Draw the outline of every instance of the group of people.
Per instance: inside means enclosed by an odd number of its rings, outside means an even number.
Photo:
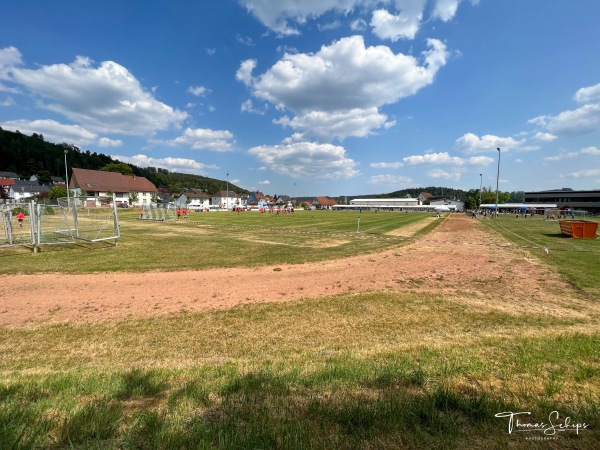
[[[186,208],[180,209],[182,208],[178,208],[177,211],[177,217],[178,221],[181,217],[181,216],[183,212],[183,217],[186,218],[188,217],[188,211]]]

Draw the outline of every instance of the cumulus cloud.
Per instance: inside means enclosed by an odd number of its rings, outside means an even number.
[[[201,163],[194,160],[182,158],[173,158],[169,157],[165,158],[155,158],[142,154],[138,154],[133,156],[111,155],[112,158],[127,163],[142,167],[154,167],[167,169],[167,170],[176,172],[202,175],[206,175],[208,170],[220,169],[218,166]]]
[[[413,183],[410,177],[399,175],[385,174],[370,177],[368,184],[379,185],[404,186],[408,186]]]
[[[234,136],[230,131],[226,130],[196,129],[187,128],[181,136],[171,140],[152,140],[151,143],[155,144],[166,145],[174,147],[185,147],[197,150],[209,150],[222,152],[227,151],[231,151],[235,142]]]
[[[150,135],[157,131],[179,126],[188,117],[186,113],[175,109],[155,99],[150,91],[144,89],[136,78],[124,67],[113,61],[105,61],[95,68],[90,58],[78,57],[72,64],[57,64],[44,66],[34,69],[27,69],[16,66],[15,50],[4,49],[4,58],[9,60],[10,67],[4,66],[0,75],[3,79],[29,90],[44,99],[41,107],[60,114],[87,129],[99,133],[119,133],[127,135]]]
[[[12,120],[0,124],[3,129],[14,131],[19,131],[24,134],[31,135],[35,133],[43,135],[45,140],[49,142],[58,143],[66,142],[80,147],[95,144],[104,147],[117,147],[122,145],[122,141],[101,137],[97,134],[86,129],[78,125],[66,125],[53,120]]]
[[[577,91],[574,96],[575,101],[579,103],[587,103],[596,102],[600,101],[600,84],[598,84],[593,86],[582,88]]]
[[[461,173],[454,171],[449,171],[441,169],[435,169],[428,172],[427,175],[432,178],[453,181],[459,181],[461,177]]]
[[[600,155],[600,149],[596,147],[593,146],[582,149],[580,152],[583,154],[594,155]]]
[[[271,146],[262,146],[251,148],[248,152],[275,172],[295,178],[320,179],[334,179],[351,178],[359,174],[356,169],[357,163],[348,157],[344,148],[340,146],[310,142],[298,142]]]
[[[235,77],[251,88],[253,95],[274,105],[279,109],[289,109],[297,116],[293,118],[284,117],[277,122],[301,131],[313,132],[315,136],[343,139],[348,136],[364,136],[372,130],[388,124],[386,116],[377,110],[384,105],[394,103],[417,92],[432,83],[438,70],[446,64],[448,54],[442,41],[431,39],[427,40],[429,50],[423,52],[420,59],[400,53],[396,54],[387,46],[366,47],[362,36],[350,36],[323,47],[315,54],[285,54],[283,58],[263,74],[254,78],[252,72],[256,65],[254,60],[243,61]]]
[[[7,86],[2,83],[3,79],[5,81],[10,79],[10,70],[18,66],[22,65],[22,56],[20,52],[17,48],[10,46],[12,47],[0,48],[0,92],[4,91],[5,92],[17,93],[18,91],[16,88]]]
[[[247,10],[259,20],[266,27],[281,36],[295,35],[300,34],[299,28],[307,24],[308,20],[315,20],[327,14],[328,19],[335,17],[334,23],[347,17],[352,30],[362,30],[366,24],[362,18],[357,19],[349,13],[358,10],[371,14],[371,25],[374,34],[382,39],[413,39],[424,21],[424,12],[428,3],[432,5],[431,20],[450,21],[455,15],[461,0],[280,0],[276,1],[268,0],[240,0]],[[476,5],[480,0],[471,0],[471,4]]]
[[[241,2],[247,9],[251,13],[264,25],[275,32],[281,35],[294,35],[299,33],[296,27],[297,24],[303,24],[310,18],[316,18],[329,11],[335,11],[343,13],[347,13],[358,5],[363,3],[368,4],[374,2],[371,0],[279,0],[275,2],[271,0],[241,0]]]
[[[600,155],[600,149],[596,147],[592,146],[591,147],[587,147],[577,151],[568,152],[562,151],[557,155],[550,156],[543,158],[546,161],[558,161],[569,158],[573,158],[578,157],[582,155],[591,155],[593,156]]]
[[[285,126],[289,126],[295,130],[302,132],[307,132],[321,139],[328,140],[335,138],[343,139],[350,136],[359,137],[364,137],[370,134],[371,130],[382,127],[387,128],[387,116],[379,113],[378,108],[360,109],[355,109],[329,112],[319,111],[311,111],[297,116],[291,119],[287,115],[273,122]]]
[[[195,96],[202,97],[206,95],[206,94],[210,92],[208,89],[203,86],[191,86],[188,88],[188,92]]]
[[[485,135],[480,137],[472,133],[467,133],[456,140],[455,145],[456,149],[465,153],[489,152],[494,151],[499,147],[503,151],[518,149],[523,147],[525,140],[516,140],[511,137],[500,137],[492,135]]]
[[[263,186],[267,186],[271,184],[270,180],[261,180],[263,181],[259,181],[258,184]]]
[[[388,10],[382,9],[375,10],[372,15],[371,24],[373,33],[382,39],[388,39],[394,42],[400,39],[413,39],[420,27],[423,16],[423,10],[427,0],[396,0],[396,6],[399,14],[391,14]]]
[[[241,107],[241,111],[260,115],[264,115],[266,109],[259,109],[254,107],[251,99],[247,99],[246,101],[242,103]]]
[[[404,164],[401,162],[379,162],[375,163],[370,163],[371,168],[386,169],[396,169],[404,167]]]
[[[587,169],[589,170],[584,170],[570,173],[569,176],[576,178],[589,177],[600,176],[600,169]]]
[[[542,132],[537,132],[534,136],[533,138],[538,141],[547,142],[553,141],[558,137],[550,133]]]
[[[482,156],[466,158],[450,156],[449,152],[442,152],[438,153],[429,153],[421,155],[413,155],[402,158],[402,162],[380,163],[371,163],[370,166],[374,168],[401,168],[406,166],[429,165],[443,165],[460,166],[473,165],[475,166],[488,165],[494,162],[493,158]]]
[[[600,84],[582,88],[575,93],[574,100],[582,105],[576,109],[563,111],[556,115],[543,115],[530,119],[528,122],[542,127],[554,134],[579,135],[600,131]]]

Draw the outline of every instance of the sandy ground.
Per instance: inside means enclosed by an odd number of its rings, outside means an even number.
[[[79,275],[50,274],[28,275],[6,275],[0,277],[0,326],[18,327],[67,322],[84,323],[170,315],[228,308],[241,304],[289,301],[303,298],[308,299],[344,293],[380,290],[442,294],[449,299],[469,303],[480,309],[504,310],[513,313],[547,313],[553,316],[583,316],[590,307],[587,300],[556,275],[551,268],[534,259],[528,258],[523,250],[511,246],[499,236],[478,225],[475,220],[463,215],[452,215],[427,237],[404,246],[378,253],[310,264],[177,272],[123,273],[110,273]]]

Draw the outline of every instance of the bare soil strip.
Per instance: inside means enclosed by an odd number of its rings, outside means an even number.
[[[475,219],[456,214],[452,215],[422,241],[378,253],[316,263],[273,267],[220,269],[196,271],[135,273],[7,275],[0,277],[0,326],[19,327],[68,322],[83,323],[173,315],[229,308],[242,304],[289,301],[305,298],[309,299],[351,292],[386,290],[440,294],[451,300],[471,305],[479,310],[499,310],[514,314],[547,314],[557,317],[583,318],[595,315],[593,305],[548,267],[534,259],[528,258],[522,250],[510,247],[467,245],[468,242],[507,244],[503,239],[480,226]]]

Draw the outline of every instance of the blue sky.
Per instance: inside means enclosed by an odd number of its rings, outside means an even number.
[[[101,2],[22,0],[3,5],[0,33],[0,127],[28,134],[41,133],[49,142],[65,142],[144,167],[148,166],[224,179],[250,190],[299,196],[373,194],[420,186],[444,186],[468,190],[495,186],[500,147],[500,189],[504,191],[556,189],[600,189],[600,0],[172,0],[105,0]]]

